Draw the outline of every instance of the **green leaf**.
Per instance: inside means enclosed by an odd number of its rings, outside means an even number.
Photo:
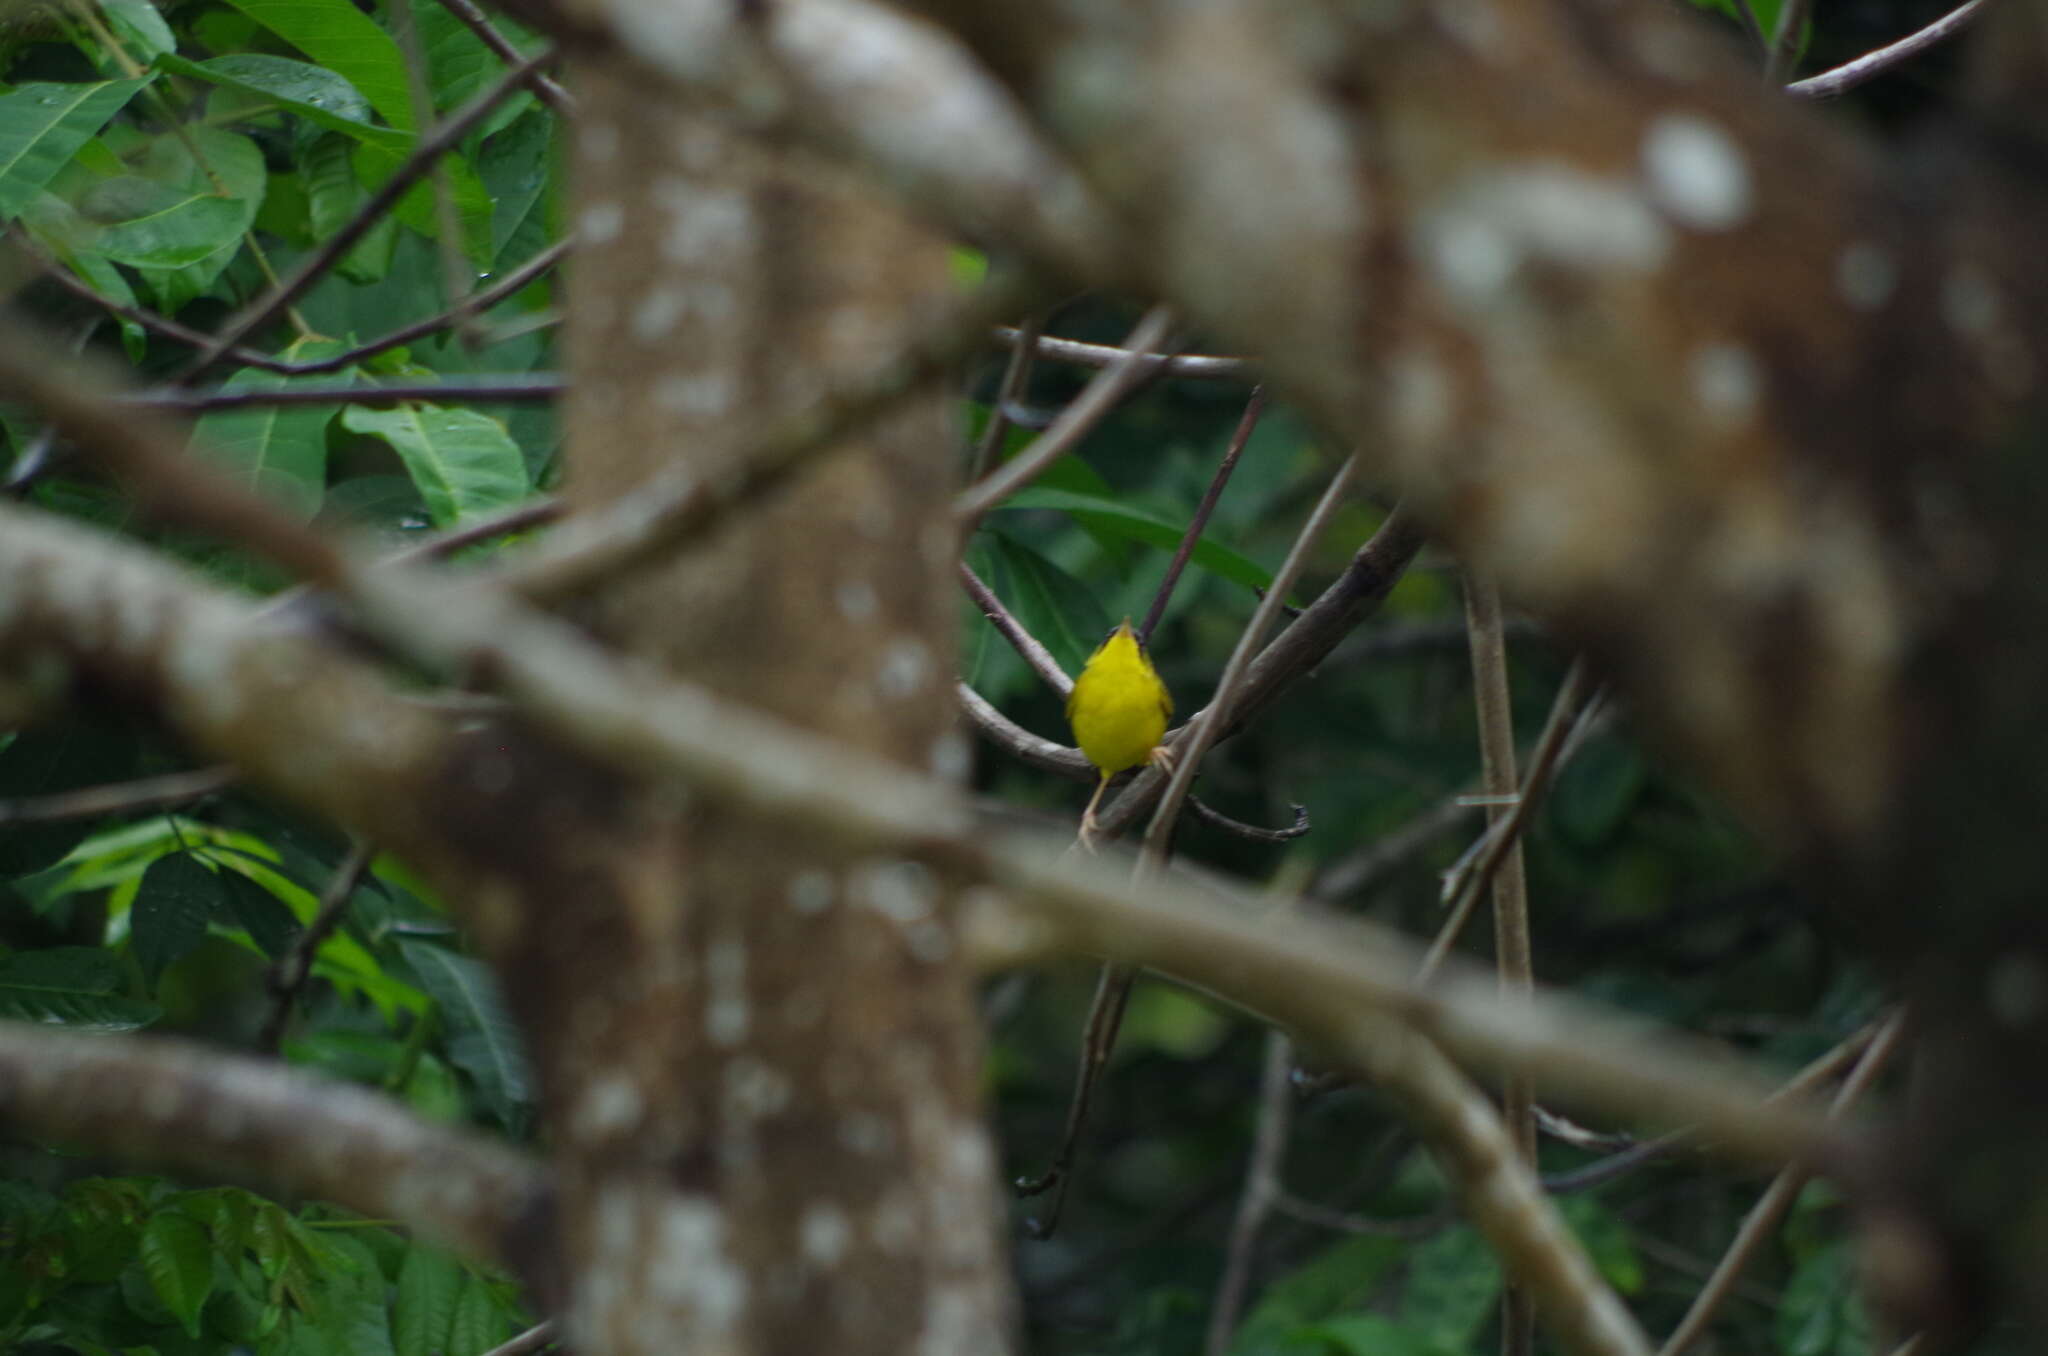
[[[27,83],[0,97],[0,223],[19,215],[52,178],[150,79],[140,79],[74,84]]]
[[[240,871],[223,869],[215,876],[225,895],[228,913],[249,935],[251,941],[265,956],[274,958],[286,952],[302,930],[297,916],[271,892]]]
[[[100,0],[100,11],[122,44],[124,52],[141,63],[146,63],[161,54],[175,49],[176,39],[153,0]]]
[[[213,1288],[214,1274],[211,1243],[205,1228],[188,1215],[176,1210],[162,1210],[153,1215],[143,1230],[139,1253],[141,1264],[155,1294],[183,1326],[189,1337],[199,1337],[199,1316]]]
[[[1466,1224],[1443,1231],[1410,1252],[1408,1279],[1401,1306],[1401,1323],[1407,1328],[1452,1348],[1463,1348],[1494,1311],[1501,1289],[1501,1273],[1495,1254],[1476,1230]]]
[[[1559,1210],[1606,1281],[1621,1295],[1639,1294],[1646,1282],[1645,1269],[1624,1221],[1591,1195],[1573,1195],[1558,1199]]]
[[[372,124],[370,103],[352,83],[336,71],[288,58],[246,52],[196,62],[170,53],[157,59],[161,69],[235,91],[256,101],[257,110],[277,109],[295,114],[315,125],[364,144],[375,145],[403,157],[417,141],[411,133]]]
[[[208,925],[222,896],[216,876],[188,852],[176,852],[160,858],[145,871],[131,917],[130,942],[146,976],[153,984],[165,968],[194,949],[207,937]]]
[[[163,1014],[157,1005],[117,996],[122,983],[117,956],[101,948],[57,947],[0,957],[0,1018],[68,1026],[80,1030],[113,1032],[133,1030],[153,1025]]]
[[[489,1284],[474,1273],[468,1273],[451,1323],[449,1350],[485,1352],[505,1341],[510,1336],[511,1322],[505,1308],[492,1293]]]
[[[481,962],[429,944],[403,939],[399,949],[418,975],[422,987],[437,1001],[448,1036],[448,1057],[475,1081],[479,1092],[501,1121],[509,1121],[532,1100],[531,1081],[525,1053],[494,976]]]
[[[0,752],[0,799],[29,798],[124,780],[137,774],[139,754],[131,732],[82,717],[53,721],[16,735]],[[0,878],[27,874],[53,865],[89,836],[97,825],[90,818],[10,825],[0,829]]]
[[[1187,526],[1111,498],[1040,486],[1023,488],[996,507],[1003,510],[1052,509],[1067,512],[1078,521],[1102,531],[1141,542],[1169,551],[1177,548]],[[1191,555],[1192,562],[1218,575],[1253,589],[1264,589],[1271,583],[1271,574],[1254,561],[1204,536],[1198,540]]]
[[[1362,1307],[1379,1288],[1387,1270],[1411,1245],[1392,1237],[1362,1236],[1338,1242],[1272,1283],[1243,1319],[1231,1349],[1235,1356],[1261,1356],[1284,1349],[1290,1335],[1303,1325],[1338,1317]]]
[[[481,263],[490,259],[493,204],[476,171],[462,155],[450,153],[441,159],[438,170],[448,184],[463,234],[462,247],[471,258]],[[439,239],[442,230],[432,181],[416,182],[398,202],[393,214],[407,226],[428,239]],[[385,147],[361,143],[352,151],[352,163],[366,190],[381,187],[398,169],[405,158]]]
[[[551,183],[555,179],[556,159],[552,142],[557,120],[545,110],[533,110],[488,140],[477,158],[477,172],[493,204],[491,262],[494,266],[509,258],[521,260],[547,246]]]
[[[378,436],[390,443],[407,467],[436,525],[446,527],[519,503],[532,491],[523,457],[501,421],[474,411],[411,402],[388,411],[350,405],[341,415],[343,425],[351,431]]]
[[[455,17],[439,0],[410,0],[411,17],[427,67],[429,92],[435,111],[445,112],[467,102],[504,69],[502,64],[470,27]]]
[[[1360,1314],[1331,1319],[1299,1329],[1288,1335],[1288,1349],[1305,1353],[1332,1353],[1336,1356],[1459,1356],[1460,1348],[1446,1345],[1382,1316]]]
[[[1852,1244],[1838,1238],[1799,1265],[1786,1286],[1775,1320],[1775,1336],[1781,1356],[1865,1356],[1873,1349],[1869,1321],[1858,1295]]]
[[[1605,843],[1621,828],[1649,779],[1649,767],[1633,744],[1609,733],[1593,738],[1560,774],[1550,796],[1549,813],[1559,828],[1577,842],[1590,847]]]
[[[393,127],[409,131],[415,127],[402,53],[393,38],[348,0],[227,0],[233,7],[300,50],[313,61],[339,74],[366,98],[371,106]]]
[[[341,407],[340,403],[314,405],[256,405],[207,413],[197,422],[193,435],[194,449],[230,472],[233,479],[302,520],[311,518],[321,505],[327,474],[327,426]],[[302,379],[254,368],[244,368],[223,384],[226,391],[276,391],[311,382],[328,385],[351,378],[349,371]],[[295,340],[282,355],[287,361],[306,362],[334,356],[346,349],[338,340]]]
[[[1041,553],[993,529],[987,535],[993,557],[998,560],[1008,588],[1002,599],[1025,626],[1055,657],[1070,676],[1078,673],[1110,628],[1112,623],[1091,590]]]
[[[200,261],[226,245],[234,243],[253,216],[253,206],[245,201],[183,190],[136,176],[125,176],[99,184],[80,201],[81,210],[88,218],[108,224],[98,237],[98,251],[115,262],[154,268],[179,268]]]
[[[392,1340],[397,1356],[434,1356],[453,1351],[482,1351],[488,1348],[451,1344],[450,1333],[465,1280],[465,1272],[451,1257],[435,1248],[416,1244],[409,1250],[399,1272],[391,1315]]]

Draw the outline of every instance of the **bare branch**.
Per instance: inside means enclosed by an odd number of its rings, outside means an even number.
[[[15,1131],[198,1177],[249,1182],[277,1191],[331,1200],[368,1215],[403,1220],[476,1259],[505,1263],[528,1262],[533,1248],[520,1242],[548,1193],[543,1172],[533,1161],[486,1139],[428,1124],[386,1097],[185,1041],[159,1037],[64,1032],[0,1022],[0,1112]]]
[[[1969,0],[1964,4],[1913,34],[1842,65],[1784,86],[1786,93],[1798,98],[1819,99],[1839,96],[1901,64],[1959,31],[1980,12],[1987,0]]]

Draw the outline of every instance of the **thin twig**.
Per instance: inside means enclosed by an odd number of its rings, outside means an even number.
[[[956,567],[963,586],[982,613],[1048,687],[1064,698],[1072,691],[1073,681],[1047,649],[1031,635],[968,564],[962,559]]]
[[[472,31],[507,66],[520,66],[526,58],[472,0],[439,0],[443,8]],[[555,113],[567,117],[575,111],[574,97],[544,70],[535,68],[528,73],[525,83],[530,90]]]
[[[1042,331],[1042,320],[1033,314],[1018,331],[1024,340],[1012,346],[1012,352],[990,408],[988,421],[976,446],[967,477],[970,482],[981,479],[995,460],[1012,421],[1008,412],[1013,402],[1019,400],[1026,386],[1036,352],[1036,341]]]
[[[529,1356],[556,1341],[558,1336],[558,1324],[552,1318],[534,1326],[479,1356]]]
[[[1732,1291],[1740,1275],[1774,1233],[1810,1176],[1810,1166],[1795,1163],[1782,1170],[1754,1205],[1730,1245],[1676,1330],[1661,1348],[1657,1356],[1680,1356],[1696,1342]],[[1904,1031],[1905,1013],[1895,1011],[1871,1040],[1831,1104],[1827,1114],[1832,1121],[1843,1116],[1872,1085],[1896,1049]]]
[[[1487,812],[1491,827],[1507,843],[1493,876],[1496,966],[1504,994],[1523,995],[1534,991],[1533,962],[1525,874],[1517,835],[1512,841],[1504,829],[1518,785],[1502,611],[1498,589],[1490,578],[1467,571],[1465,597],[1483,790],[1492,800]],[[1504,1081],[1501,1094],[1502,1120],[1525,1161],[1535,1165],[1537,1142],[1533,1088],[1526,1076],[1514,1075]],[[1512,1283],[1502,1293],[1502,1356],[1526,1356],[1533,1350],[1535,1314],[1527,1291]],[[1577,668],[1565,687],[1575,688]]]
[[[1252,367],[1247,360],[1233,356],[1178,354],[1155,352],[1150,356],[1159,362],[1161,376],[1176,378],[1243,378],[1251,375]],[[1098,368],[1108,367],[1133,355],[1131,349],[1042,335],[1036,339],[1035,350],[1040,358]],[[1012,348],[1023,342],[1023,332],[1017,328],[999,327],[995,330],[996,341]]]
[[[1258,1231],[1279,1194],[1280,1170],[1292,1117],[1293,1095],[1290,1085],[1293,1043],[1279,1031],[1267,1032],[1260,1088],[1257,1129],[1240,1199],[1228,1239],[1225,1265],[1210,1312],[1204,1347],[1204,1356],[1226,1356],[1248,1287]]]
[[[552,61],[556,53],[552,45],[514,68],[489,89],[419,139],[410,155],[344,225],[312,252],[287,280],[226,324],[192,363],[179,374],[179,382],[189,383],[214,366],[220,358],[270,322],[309,290],[398,203],[416,182],[522,84],[526,73]]]
[[[1290,806],[1293,818],[1286,828],[1263,828],[1241,822],[1223,814],[1204,803],[1200,798],[1190,795],[1187,808],[1201,821],[1228,833],[1250,841],[1274,844],[1296,840],[1311,830],[1311,818],[1306,807],[1297,803]]]
[[[1784,92],[1798,98],[1818,99],[1838,96],[1871,80],[1956,33],[1981,11],[1988,0],[1970,0],[1957,9],[1908,36],[1840,66],[1784,86]]]
[[[1529,776],[1519,789],[1490,795],[1506,795],[1506,801],[1491,807],[1503,810],[1469,856],[1447,873],[1444,888],[1447,915],[1426,956],[1419,980],[1426,981],[1449,951],[1485,887],[1514,848],[1531,815],[1540,804],[1576,735],[1589,727],[1599,705],[1582,697],[1588,682],[1582,661],[1577,661],[1565,677],[1532,757]]]
[[[533,403],[553,400],[562,394],[566,386],[559,375],[546,373],[465,376],[443,380],[376,384],[302,385],[265,390],[184,390],[165,387],[116,397],[121,406],[193,413],[243,408],[343,404],[383,407],[411,401],[481,403]]]
[[[1154,871],[1163,864],[1175,817],[1193,782],[1201,760],[1231,719],[1233,706],[1256,653],[1311,552],[1343,499],[1359,462],[1354,451],[1339,468],[1303,526],[1240,637],[1219,678],[1209,704],[1193,718],[1174,748],[1174,769],[1147,828],[1140,869]]]
[[[184,804],[229,788],[239,779],[235,769],[225,766],[218,766],[44,795],[0,801],[0,825],[36,822],[53,822],[167,808]]]
[[[1251,393],[1239,422],[1227,446],[1224,457],[1213,475],[1185,530],[1138,631],[1139,645],[1147,645],[1201,536],[1265,407],[1264,387],[1256,386]]]
[[[258,1037],[258,1049],[276,1054],[295,1003],[310,974],[317,951],[340,924],[352,896],[375,855],[377,849],[366,841],[357,841],[336,868],[322,894],[315,916],[293,940],[288,951],[274,962],[267,981],[272,998],[272,1009]]]
[[[1158,372],[1160,361],[1149,352],[1164,341],[1174,322],[1173,312],[1165,306],[1156,306],[1143,317],[1126,342],[1131,352],[1098,374],[1063,410],[1050,428],[1026,448],[955,498],[954,513],[964,532],[971,529],[986,513],[1042,473],[1047,467],[1068,453],[1126,397]]]

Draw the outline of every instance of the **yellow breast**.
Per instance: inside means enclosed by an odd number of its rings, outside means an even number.
[[[1172,710],[1171,699],[1126,619],[1092,656],[1082,670],[1067,701],[1066,712],[1078,746],[1093,765],[1109,776],[1145,762],[1162,737]]]

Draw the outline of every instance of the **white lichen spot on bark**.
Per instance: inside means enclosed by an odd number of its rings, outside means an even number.
[[[753,1122],[779,1113],[790,1104],[794,1090],[789,1079],[762,1060],[741,1054],[727,1063],[722,1080],[722,1109],[729,1122]]]
[[[851,1152],[864,1157],[878,1157],[887,1153],[895,1146],[896,1132],[886,1119],[872,1112],[857,1111],[848,1113],[839,1120],[838,1138],[841,1145]]]
[[[715,420],[728,414],[734,402],[734,379],[730,372],[720,369],[693,373],[673,373],[663,376],[656,382],[652,395],[657,407],[667,412],[703,421]]]
[[[921,863],[908,860],[883,860],[864,863],[850,877],[850,892],[857,902],[899,924],[911,923],[929,917],[939,897],[938,884],[931,871]]]
[[[1650,196],[1673,220],[1698,231],[1724,231],[1740,226],[1751,217],[1755,206],[1752,176],[1745,153],[1729,133],[1713,121],[1688,111],[1661,114],[1646,127],[1641,146],[1642,170]]]
[[[672,263],[691,263],[706,259],[723,259],[748,244],[756,228],[751,205],[743,193],[733,189],[706,187],[678,177],[655,185],[655,200],[668,214],[668,223],[661,240],[662,257]]]
[[[620,142],[619,131],[614,123],[588,117],[578,119],[578,149],[584,157],[594,162],[608,161],[615,156]]]
[[[933,776],[949,783],[962,784],[972,772],[973,752],[971,742],[956,731],[949,731],[933,739],[928,754],[928,765]]]
[[[621,1069],[596,1077],[581,1093],[571,1117],[572,1134],[585,1139],[607,1138],[631,1130],[640,1123],[645,1111],[642,1095],[631,1077]]]
[[[937,1286],[926,1296],[923,1322],[915,1349],[916,1356],[956,1356],[960,1353],[1001,1351],[1005,1346],[1004,1334],[985,1300],[983,1288],[964,1283]]]
[[[1944,321],[1957,334],[1967,338],[1982,338],[1990,334],[2000,321],[2001,309],[1998,297],[1989,279],[1977,268],[1968,264],[1959,264],[1951,269],[1944,279],[1941,292],[1941,309]]]
[[[886,646],[876,681],[879,694],[888,700],[903,700],[917,695],[922,691],[932,670],[930,651],[923,640],[913,635],[905,634],[893,638]]]
[[[845,1254],[852,1237],[852,1222],[845,1212],[833,1203],[813,1203],[806,1209],[800,1222],[800,1245],[804,1258],[820,1270],[831,1270]]]
[[[646,1256],[651,1292],[673,1311],[676,1327],[666,1333],[664,1345],[678,1351],[716,1350],[715,1343],[731,1332],[746,1311],[749,1289],[746,1272],[725,1253],[726,1223],[721,1209],[708,1198],[686,1197],[669,1202],[663,1209],[659,1224]]]
[[[1755,415],[1763,393],[1764,375],[1755,358],[1743,347],[1729,343],[1711,343],[1696,349],[1688,359],[1688,374],[1695,401],[1710,423],[1726,427],[1747,423]]]
[[[1433,207],[1419,215],[1411,246],[1447,294],[1468,304],[1487,305],[1494,302],[1527,262],[1589,272],[1609,270],[1643,272],[1661,265],[1670,250],[1670,232],[1632,185],[1561,163],[1538,163],[1468,176]]]
[[[829,872],[815,867],[798,873],[791,878],[786,888],[786,897],[792,910],[800,915],[814,916],[830,908],[835,898],[834,878]]]
[[[1872,243],[1858,241],[1845,246],[1836,260],[1835,285],[1843,300],[1857,310],[1874,311],[1885,305],[1894,294],[1898,278],[1898,267],[1893,255]]]
[[[849,622],[858,623],[871,619],[878,611],[878,599],[874,589],[867,581],[859,579],[843,579],[836,586],[834,592],[835,604],[840,615]]]
[[[686,309],[685,295],[676,287],[662,286],[650,290],[634,305],[630,319],[630,329],[636,339],[649,343],[662,339],[672,333]]]
[[[577,217],[577,244],[588,247],[606,244],[616,239],[623,229],[624,213],[620,204],[608,201],[596,201],[584,207]]]
[[[733,939],[722,939],[712,943],[707,951],[706,970],[708,997],[705,1019],[707,1036],[714,1045],[730,1048],[745,1039],[750,1025],[749,1001],[746,986],[747,952],[744,943]]]
[[[910,1252],[916,1245],[919,1233],[916,1209],[902,1192],[891,1192],[883,1197],[871,1213],[869,1232],[876,1246],[892,1255]]]

